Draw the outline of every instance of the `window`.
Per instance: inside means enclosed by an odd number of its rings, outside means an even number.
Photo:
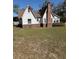
[[[39,21],[39,18],[37,18],[37,21]]]
[[[55,24],[55,21],[54,22]]]
[[[58,19],[57,22],[58,24]]]
[[[31,24],[31,19],[28,19],[28,24]]]

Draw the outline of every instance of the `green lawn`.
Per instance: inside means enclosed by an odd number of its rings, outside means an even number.
[[[13,42],[14,40],[13,45],[14,52],[13,50],[14,56],[13,55],[14,59],[66,59],[66,30],[65,26],[61,26],[63,27],[54,27],[47,29],[49,28],[42,28],[36,29],[28,28],[30,29],[24,28],[18,28],[14,27],[13,32],[14,30],[14,37]]]

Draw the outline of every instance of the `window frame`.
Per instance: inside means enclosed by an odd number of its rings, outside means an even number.
[[[31,24],[31,19],[28,19],[28,24]]]

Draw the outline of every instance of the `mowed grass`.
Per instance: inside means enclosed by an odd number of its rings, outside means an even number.
[[[31,28],[27,29],[28,28],[20,28],[14,27],[13,34],[14,32],[13,36],[14,35],[13,43],[13,47],[14,51],[13,49],[14,56],[13,54],[14,59],[66,59],[66,31],[65,26],[61,26],[63,27],[59,27],[45,28],[34,28],[36,29]]]

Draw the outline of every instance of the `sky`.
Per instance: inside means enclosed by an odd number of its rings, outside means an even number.
[[[34,10],[38,10],[41,6],[43,0],[13,0],[13,4],[14,4],[18,5],[20,9],[24,8],[28,5],[30,5],[33,9]],[[50,0],[52,4],[53,3],[54,5],[58,5],[56,4],[63,2],[65,0]],[[17,16],[17,14],[13,13],[13,16]]]

